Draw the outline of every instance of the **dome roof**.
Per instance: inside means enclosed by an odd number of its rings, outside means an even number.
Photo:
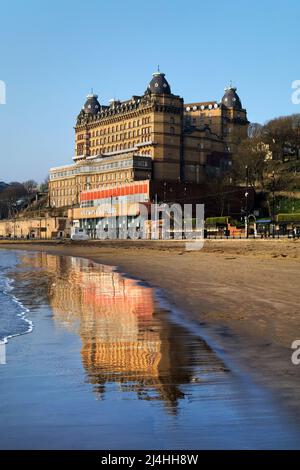
[[[153,77],[150,82],[147,89],[147,92],[150,92],[154,94],[171,94],[171,90],[169,84],[165,78],[165,74],[160,72],[161,71],[156,71],[158,72],[152,73]]]
[[[237,93],[236,92],[237,88],[233,87],[230,85],[230,86],[225,88],[225,93],[222,99],[222,104],[229,108],[242,109],[242,106],[241,101]]]
[[[89,94],[88,96],[87,94],[87,99],[84,105],[83,109],[86,114],[96,114],[100,109],[100,104],[98,100],[98,95],[94,94]]]

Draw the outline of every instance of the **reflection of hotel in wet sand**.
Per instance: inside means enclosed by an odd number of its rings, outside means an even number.
[[[117,383],[122,391],[135,391],[141,399],[162,399],[170,409],[175,409],[177,400],[184,396],[179,385],[200,381],[196,374],[210,372],[222,370],[222,366],[205,344],[197,338],[189,335],[185,329],[170,322],[165,311],[154,311],[153,291],[131,279],[122,276],[112,268],[77,258],[58,257],[38,253],[35,263],[39,264],[57,276],[50,289],[50,302],[56,319],[68,326],[78,328],[82,341],[82,360],[89,377],[89,381],[95,385],[95,390],[100,398],[105,392],[105,384]]]

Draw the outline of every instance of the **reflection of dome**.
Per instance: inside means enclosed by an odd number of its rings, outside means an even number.
[[[88,96],[87,94],[87,99],[85,103],[83,108],[85,113],[88,114],[96,114],[100,109],[100,104],[97,98],[98,98],[98,95],[94,94],[89,94]]]
[[[171,90],[169,84],[165,78],[165,74],[158,71],[154,73],[153,72],[153,77],[148,86],[147,91],[152,93],[155,94],[171,94]]]
[[[225,88],[225,93],[222,99],[222,104],[229,108],[243,109],[242,108],[241,100],[236,92],[237,88],[230,86]]]

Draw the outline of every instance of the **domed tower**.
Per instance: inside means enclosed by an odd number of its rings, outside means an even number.
[[[92,92],[86,96],[86,100],[82,109],[77,117],[77,122],[75,128],[75,156],[73,159],[76,161],[80,161],[84,159],[90,155],[90,133],[88,130],[88,123],[100,112],[101,108],[100,104],[98,100],[98,96]]]
[[[249,124],[247,117],[246,109],[243,108],[239,95],[237,93],[237,88],[230,85],[224,88],[226,89],[221,101],[222,113],[222,121],[223,137],[226,142],[229,151],[234,152],[238,143],[243,139],[247,137],[248,124]]]
[[[183,113],[183,99],[179,96],[175,95],[171,92],[171,88],[164,74],[159,69],[152,74],[151,79],[144,94],[143,100],[147,106],[151,106],[150,124],[149,128],[151,132],[151,139],[154,142],[152,175],[155,180],[174,181],[180,180],[182,175],[182,148],[181,141]]]
[[[100,104],[98,100],[98,95],[91,93],[92,94],[88,94],[87,97],[86,101],[83,107],[85,114],[91,114],[93,115],[100,111]]]
[[[242,108],[241,100],[236,92],[237,88],[230,85],[231,86],[225,87],[225,92],[222,99],[222,104],[228,108],[233,108],[239,110],[243,109]]]
[[[158,69],[158,71],[152,74],[152,78],[147,88],[146,93],[167,95],[171,94],[171,89],[169,84],[165,77],[165,73],[161,73]]]

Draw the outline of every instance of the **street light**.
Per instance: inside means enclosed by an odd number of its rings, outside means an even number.
[[[275,238],[275,173],[273,170],[272,175],[272,237]]]
[[[164,188],[164,191],[163,202],[166,202],[166,184],[167,184],[165,180],[163,184]]]
[[[246,209],[245,222],[245,226],[246,238],[249,238],[249,234],[248,217],[248,198],[249,194],[248,190],[249,182],[249,171],[248,166],[245,167],[246,171],[246,189],[245,193]]]

